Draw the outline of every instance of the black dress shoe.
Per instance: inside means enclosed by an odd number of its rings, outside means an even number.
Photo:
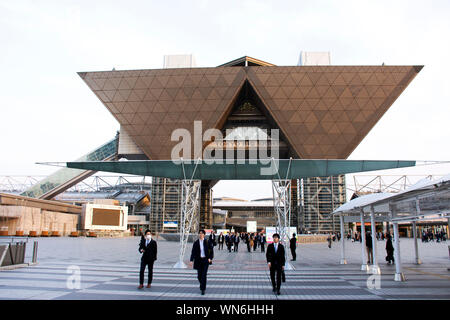
[[[277,295],[280,295],[281,294],[279,290],[277,291]]]
[[[201,295],[204,295],[205,294],[205,290],[201,290]]]
[[[273,291],[274,292],[276,292],[276,288],[274,286]]]

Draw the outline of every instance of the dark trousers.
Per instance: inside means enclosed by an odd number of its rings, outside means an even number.
[[[261,243],[261,252],[265,252],[265,250],[264,243]]]
[[[280,266],[274,266],[272,265],[270,269],[270,275],[272,286],[272,287],[277,289],[277,291],[279,291],[281,286],[282,274],[282,267]],[[276,282],[275,279],[275,272],[276,274]]]
[[[227,243],[228,251],[231,252],[231,243],[229,243],[231,242]]]
[[[219,249],[218,247],[219,250],[223,249],[223,242],[219,242]]]
[[[200,281],[200,290],[204,290],[206,289],[207,277],[207,273],[209,265],[208,259],[206,258],[200,258],[198,270],[197,268],[198,278],[199,283]]]
[[[234,251],[237,252],[238,251],[238,247],[239,243],[234,243]]]
[[[253,250],[256,251],[257,246],[257,242],[255,241],[254,243]]]
[[[251,243],[247,242],[247,248],[248,252],[252,251],[250,249],[250,244]]]
[[[148,284],[150,284],[152,283],[153,271],[153,267],[154,261],[147,261],[141,260],[140,270],[140,274],[139,279],[141,285],[143,285],[144,281],[144,274],[146,266],[148,266]]]
[[[295,262],[296,258],[296,248],[294,247],[289,248],[291,249],[291,251],[292,257]]]

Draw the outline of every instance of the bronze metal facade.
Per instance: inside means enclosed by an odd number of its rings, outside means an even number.
[[[232,67],[164,69],[94,72],[79,72],[81,77],[143,151],[149,159],[171,159],[171,149],[179,142],[171,141],[172,130],[185,127],[193,135],[193,122],[200,119],[203,123],[203,130],[211,128],[221,129],[230,113],[240,89],[247,83],[255,90],[267,110],[286,138],[296,157],[304,159],[346,159],[422,68],[421,66],[233,66]]]

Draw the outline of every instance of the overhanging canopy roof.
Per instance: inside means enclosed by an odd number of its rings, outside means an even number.
[[[88,170],[133,174],[137,175],[162,177],[178,179],[219,180],[271,180],[280,178],[285,179],[296,179],[308,177],[327,176],[350,173],[368,171],[415,166],[415,161],[403,161],[361,160],[302,160],[294,159],[292,160],[280,159],[276,161],[267,160],[266,164],[261,163],[261,160],[255,161],[257,163],[249,163],[248,160],[244,163],[238,160],[231,160],[231,163],[226,163],[227,160],[223,160],[223,163],[209,163],[202,161],[197,164],[194,160],[184,160],[182,166],[181,161],[161,160],[135,161],[97,162],[66,162],[67,167]],[[271,165],[274,168],[278,168],[278,172],[264,174]]]
[[[171,134],[175,129],[184,128],[194,137],[194,120],[202,121],[203,130],[212,128],[221,129],[229,116],[239,92],[247,84],[253,88],[270,116],[292,148],[294,158],[307,159],[346,159],[420,71],[423,66],[263,66],[231,66],[227,67],[162,69],[91,72],[79,72],[80,76],[150,160],[170,159],[173,148],[179,141],[171,141]]]
[[[375,214],[384,220],[401,221],[407,221],[450,217],[450,174],[437,180],[423,179],[407,189],[398,193],[376,193],[362,196],[354,199],[344,204],[335,210],[332,214],[351,216],[355,217],[360,215],[361,211],[365,214],[369,213],[372,207]],[[353,218],[347,218],[346,221],[351,222]],[[358,221],[358,218],[353,220]]]

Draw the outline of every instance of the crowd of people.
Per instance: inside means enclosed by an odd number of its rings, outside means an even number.
[[[265,252],[266,238],[263,233],[259,233],[231,232],[229,235],[228,233],[224,235],[222,232],[217,236],[213,230],[209,236],[209,240],[213,243],[214,246],[218,245],[218,250],[224,250],[224,245],[229,252],[238,252],[240,243],[245,244],[248,252],[256,251],[259,247],[261,253]]]
[[[435,239],[437,243],[438,243],[442,241],[446,241],[447,239],[447,235],[444,231],[443,229],[439,231],[434,232],[430,229],[426,230],[423,230],[422,233],[422,242],[434,242]]]
[[[266,259],[270,273],[270,278],[274,293],[280,295],[281,282],[286,282],[286,277],[284,272],[285,260],[285,250],[283,245],[279,242],[280,238],[279,234],[273,234],[273,242],[267,246],[267,253],[265,249],[266,239],[264,233],[245,233],[233,232],[230,234],[225,234],[221,233],[217,236],[213,230],[207,239],[205,230],[200,230],[198,234],[198,238],[193,244],[190,259],[190,264],[197,272],[197,278],[200,284],[201,295],[205,295],[208,267],[211,265],[214,258],[214,249],[217,245],[218,250],[224,250],[224,244],[229,252],[238,252],[240,242],[245,243],[248,252],[256,251],[259,247],[261,253],[266,253]],[[149,229],[142,235],[138,251],[142,254],[139,276],[139,284],[138,289],[144,289],[144,277],[145,269],[148,269],[147,288],[151,288],[153,276],[153,267],[154,263],[157,259],[157,243],[153,238]],[[292,261],[296,260],[296,252],[297,240],[295,232],[289,242],[291,253],[293,258]]]

